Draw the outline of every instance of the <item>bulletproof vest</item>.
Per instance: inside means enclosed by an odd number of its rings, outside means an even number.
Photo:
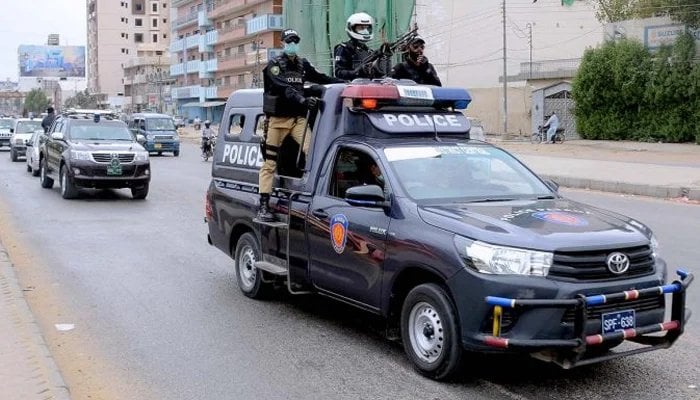
[[[284,88],[276,85],[265,77],[264,81],[265,89],[265,93],[263,105],[263,110],[266,114],[276,116],[302,116],[306,114],[306,108],[302,106],[297,102],[286,97]],[[284,57],[279,57],[276,59],[279,70],[277,74],[277,79],[285,81],[288,84],[298,90],[299,93],[303,95],[304,91],[303,83],[305,74],[304,67],[304,59],[298,58],[297,63],[292,63]]]
[[[365,47],[356,46],[352,40],[345,43],[347,48],[352,51],[353,56],[352,59],[353,64],[352,66],[354,70],[359,67],[364,59],[366,59],[371,53],[369,49]]]

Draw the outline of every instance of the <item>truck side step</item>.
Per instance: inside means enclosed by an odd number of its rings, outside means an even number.
[[[267,261],[254,261],[254,267],[261,270],[268,272],[274,275],[280,275],[282,276],[287,275],[287,268]]]
[[[259,220],[261,219],[255,218],[254,217],[253,222],[258,224],[267,226],[275,228],[284,228],[284,229],[288,228],[288,226],[287,222],[275,221],[270,222]]]

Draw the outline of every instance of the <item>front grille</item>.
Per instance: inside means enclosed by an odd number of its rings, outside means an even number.
[[[92,153],[92,156],[95,162],[109,164],[112,159],[112,153]],[[117,153],[118,158],[121,163],[130,163],[134,161],[135,155],[134,153]]]
[[[172,141],[173,139],[173,137],[168,135],[155,135],[154,138],[155,141]]]
[[[612,312],[627,310],[635,310],[635,313],[654,310],[664,308],[665,304],[663,296],[656,296],[652,297],[628,301],[622,303],[606,304],[590,307],[587,309],[587,318],[589,319],[600,320],[602,314]],[[575,319],[575,313],[574,309],[568,309],[562,318],[562,322],[565,323],[573,324]]]
[[[590,251],[570,252],[555,252],[553,258],[553,264],[549,271],[548,276],[557,279],[574,281],[585,280],[589,281],[594,280],[602,280],[625,279],[635,276],[640,276],[653,273],[654,267],[654,260],[653,253],[649,245],[627,248]],[[614,252],[620,252],[626,254],[630,260],[630,266],[627,272],[617,275],[609,271],[606,262],[608,255]]]

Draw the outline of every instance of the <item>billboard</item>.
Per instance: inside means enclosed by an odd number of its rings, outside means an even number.
[[[63,78],[74,77],[85,78],[85,46],[47,46],[21,45],[18,50],[20,73],[20,77],[52,77]]]

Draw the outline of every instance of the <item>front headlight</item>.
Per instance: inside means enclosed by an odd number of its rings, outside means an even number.
[[[149,157],[149,153],[145,151],[141,152],[136,152],[135,155],[135,161],[148,161]]]
[[[82,160],[87,161],[91,160],[90,153],[89,151],[85,151],[71,150],[70,153],[70,158],[76,160]]]
[[[150,141],[154,139],[154,136],[149,134],[147,134],[146,137],[146,139]]]
[[[467,261],[479,272],[489,274],[507,274],[541,276],[547,276],[549,270],[552,265],[553,259],[553,253],[494,245],[478,241],[473,241],[456,235],[454,241],[456,247],[460,254]]]
[[[659,256],[660,245],[654,234],[652,234],[650,240],[650,244],[652,251],[652,256],[655,258]]]

